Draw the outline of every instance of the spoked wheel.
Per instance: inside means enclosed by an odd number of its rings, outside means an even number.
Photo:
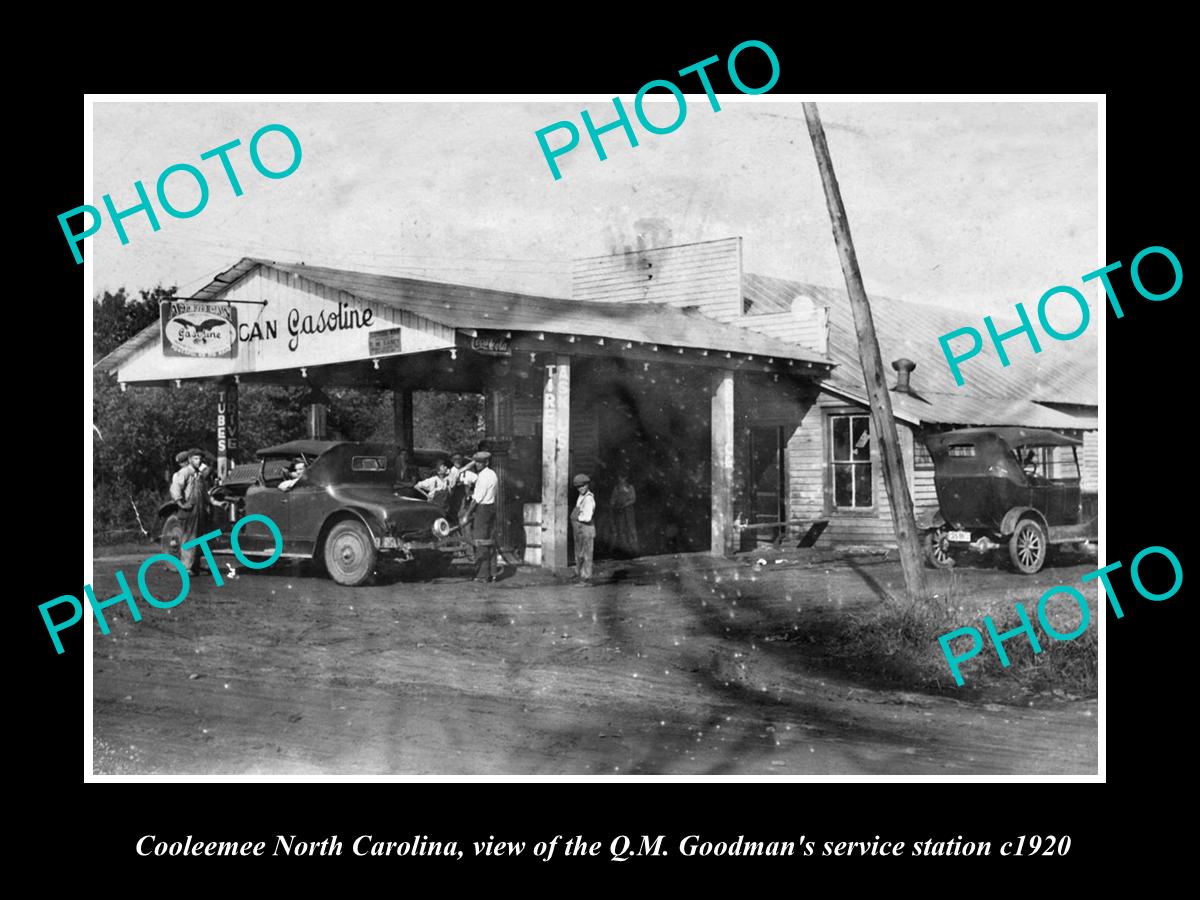
[[[335,524],[327,536],[324,549],[325,568],[332,579],[339,584],[354,586],[364,583],[373,573],[376,565],[377,553],[371,534],[365,526],[357,520],[347,519]]]
[[[180,546],[183,540],[183,527],[177,515],[173,514],[165,521],[160,537],[160,546],[163,553],[179,558],[181,554]]]
[[[926,533],[924,539],[924,546],[926,561],[932,567],[938,569],[947,569],[955,566],[955,560],[948,550],[947,532],[946,528],[939,528]]]
[[[1017,570],[1024,574],[1035,574],[1042,568],[1046,560],[1048,544],[1046,532],[1035,519],[1023,519],[1018,524],[1008,543],[1010,559]]]

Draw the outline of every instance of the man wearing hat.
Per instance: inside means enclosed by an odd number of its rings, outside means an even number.
[[[457,520],[461,513],[465,511],[468,500],[468,493],[473,490],[475,475],[473,464],[468,462],[462,453],[456,452],[451,455],[451,463],[449,475],[447,480],[450,493],[448,511],[451,517]]]
[[[498,477],[490,465],[491,452],[479,451],[472,456],[477,473],[470,502],[463,519],[473,521],[472,538],[475,546],[476,568],[475,582],[494,582],[493,566],[496,499],[498,488]]]
[[[194,572],[201,571],[197,564],[198,547],[184,548],[184,544],[194,539],[203,532],[207,523],[207,480],[205,476],[207,454],[199,448],[192,448],[177,454],[176,460],[182,466],[171,479],[170,495],[178,505],[181,515],[180,559],[188,570]]]
[[[594,523],[595,498],[590,489],[590,478],[585,474],[577,474],[572,481],[578,492],[578,497],[570,518],[573,523],[577,578],[580,585],[591,585],[594,542],[596,531]]]

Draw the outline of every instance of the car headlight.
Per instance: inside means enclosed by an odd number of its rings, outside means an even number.
[[[447,519],[443,518],[439,518],[432,524],[432,530],[434,535],[440,538],[446,537],[450,532],[451,527]]]

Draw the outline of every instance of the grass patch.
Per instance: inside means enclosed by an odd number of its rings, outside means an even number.
[[[1026,636],[1020,635],[1004,643],[1011,665],[1003,667],[982,624],[983,615],[991,614],[999,634],[1021,625],[1011,600],[995,602],[995,608],[973,616],[955,603],[952,595],[924,600],[887,602],[867,612],[849,615],[843,626],[825,633],[820,641],[854,670],[878,675],[877,681],[898,687],[979,698],[980,694],[1010,702],[1034,694],[1049,694],[1065,700],[1096,696],[1098,684],[1098,640],[1094,623],[1077,639],[1063,642],[1049,638],[1038,625],[1031,604],[1026,604],[1042,649],[1036,654]],[[984,633],[984,648],[973,658],[960,664],[965,684],[958,688],[937,638],[964,626],[974,626]],[[1078,626],[1078,610],[1072,622],[1068,611],[1053,609],[1050,614],[1051,624],[1062,633],[1068,633]],[[956,639],[951,649],[963,652],[969,644],[969,637]]]

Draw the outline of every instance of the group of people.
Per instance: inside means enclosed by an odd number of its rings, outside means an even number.
[[[463,534],[470,530],[475,566],[474,582],[491,583],[496,580],[496,561],[501,569],[505,565],[496,545],[496,499],[499,479],[491,465],[491,453],[481,448],[469,461],[460,453],[453,454],[449,461],[441,460],[431,475],[414,485],[430,501],[442,506],[456,519]],[[576,562],[576,584],[593,585],[593,563],[596,534],[596,501],[588,474],[577,474],[572,481],[578,496],[570,517],[573,526]],[[621,555],[634,556],[638,554],[638,540],[635,513],[636,491],[624,472],[617,475],[617,483],[608,502],[612,548]]]
[[[470,529],[475,568],[474,582],[493,583],[497,578],[497,568],[504,568],[502,558],[497,565],[497,549],[495,539],[498,477],[491,465],[491,452],[480,448],[468,462],[464,454],[456,453],[447,460],[439,460],[433,473],[428,477],[415,483],[414,487],[430,501],[445,508],[449,516],[458,520],[460,530],[464,535]]]
[[[496,545],[496,508],[499,477],[491,465],[491,452],[481,448],[468,460],[460,452],[438,462],[432,474],[413,486],[427,499],[445,509],[464,535],[470,532],[475,566],[474,582],[493,583],[504,563]],[[197,447],[179,453],[175,459],[181,466],[171,479],[170,494],[181,514],[180,558],[190,571],[200,571],[197,548],[182,547],[207,529],[208,521],[208,492],[212,485],[212,457]],[[570,517],[574,533],[577,585],[593,585],[593,559],[596,534],[596,501],[588,474],[577,474],[572,481],[578,495]],[[636,491],[623,471],[609,499],[609,519],[612,546],[619,554],[637,556],[638,542],[635,513]],[[298,458],[277,489],[288,491],[304,477],[307,462]]]

